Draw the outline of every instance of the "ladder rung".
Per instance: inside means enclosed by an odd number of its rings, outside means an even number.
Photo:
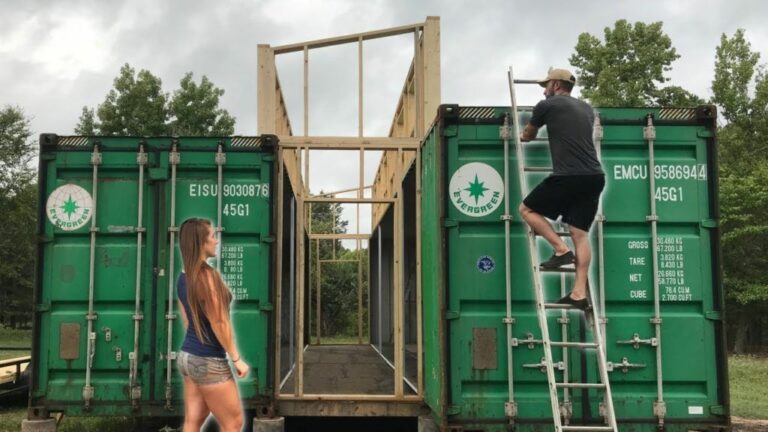
[[[572,305],[568,304],[554,303],[544,303],[544,307],[547,309],[575,309]]]
[[[526,172],[549,172],[553,171],[552,167],[539,167],[527,166],[522,169]]]
[[[550,342],[551,346],[558,347],[563,347],[584,348],[597,348],[599,344],[592,342],[566,342],[554,341]]]
[[[514,79],[513,82],[515,84],[540,84],[539,81],[540,80],[530,79]]]
[[[563,236],[571,236],[571,233],[566,231],[555,231],[555,234],[562,237]],[[535,234],[537,237],[541,237],[542,235],[537,233]]]
[[[540,267],[539,270],[542,272],[564,273],[575,273],[576,269],[574,268],[562,267],[551,269],[545,269]]]
[[[605,384],[599,383],[556,383],[557,388],[593,388],[598,389],[606,387]]]
[[[598,432],[607,431],[614,432],[614,429],[610,426],[601,426],[593,425],[595,426],[583,425],[563,425],[562,428],[563,431],[585,431],[583,432],[592,431]]]

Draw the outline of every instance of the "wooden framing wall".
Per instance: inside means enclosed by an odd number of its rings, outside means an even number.
[[[258,45],[257,54],[258,60],[258,134],[276,134],[279,140],[278,173],[285,172],[296,197],[296,312],[296,372],[295,387],[292,393],[282,394],[276,384],[276,399],[284,401],[337,401],[352,400],[373,402],[380,401],[382,405],[373,404],[367,415],[385,415],[393,402],[416,402],[421,400],[423,377],[421,354],[421,313],[418,318],[418,394],[414,396],[405,395],[403,388],[403,356],[395,356],[395,391],[393,395],[312,395],[303,393],[303,355],[305,322],[302,311],[305,305],[305,286],[313,282],[305,280],[305,241],[325,239],[352,239],[360,243],[371,238],[369,234],[320,234],[311,232],[309,210],[311,202],[357,203],[373,204],[372,227],[377,226],[389,206],[394,206],[395,221],[394,282],[395,352],[403,351],[403,228],[403,212],[402,181],[413,163],[419,160],[420,144],[429,128],[440,103],[440,40],[439,17],[428,17],[423,23],[275,47],[265,44]],[[309,134],[308,81],[309,53],[312,49],[351,43],[358,43],[358,137],[318,137]],[[366,40],[413,33],[414,56],[397,102],[389,133],[386,137],[363,137],[363,47]],[[340,198],[332,194],[311,197],[309,183],[309,158],[311,149],[359,150],[361,164],[359,184],[355,198]],[[275,62],[276,55],[300,51],[304,53],[303,135],[295,137],[286,107]],[[364,186],[362,162],[366,151],[384,151],[373,184]],[[276,340],[280,340],[281,278],[276,278]],[[280,348],[276,345],[274,365],[280,365]],[[282,410],[295,406],[298,411],[307,407],[286,403]],[[417,277],[417,299],[421,300],[421,283]],[[280,383],[280,367],[275,367],[275,382]],[[278,175],[278,191],[282,191],[282,175]],[[416,249],[420,250],[417,220]],[[282,193],[278,197],[278,209],[282,209]],[[344,404],[332,406],[333,410],[344,409]],[[358,307],[362,309],[362,294],[359,293]],[[417,179],[417,200],[420,196],[420,184]],[[420,258],[417,252],[417,272],[420,271]],[[365,197],[364,189],[371,189],[370,197]],[[359,332],[362,333],[362,322],[358,322]],[[350,411],[347,415],[360,415]],[[420,170],[416,164],[417,178]]]

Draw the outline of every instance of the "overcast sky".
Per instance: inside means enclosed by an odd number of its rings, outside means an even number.
[[[648,22],[661,21],[681,57],[673,65],[672,82],[706,98],[710,96],[715,50],[722,32],[729,36],[742,27],[753,49],[761,53],[761,62],[768,62],[768,2],[761,0],[572,1],[454,0],[311,0],[215,1],[189,0],[81,1],[3,0],[0,4],[0,105],[18,105],[32,118],[33,134],[48,132],[71,134],[84,105],[93,107],[102,102],[122,64],[127,63],[161,77],[165,92],[173,92],[185,72],[192,71],[198,80],[203,74],[226,91],[220,105],[237,118],[236,134],[251,135],[257,134],[256,67],[256,44],[279,45],[422,22],[429,16],[439,16],[441,31],[442,102],[466,105],[509,105],[505,71],[512,64],[518,77],[533,78],[543,76],[549,66],[567,66],[579,34],[586,31],[602,38],[603,29],[619,19]],[[310,55],[310,135],[355,135],[357,131],[356,46],[315,50]],[[365,43],[365,134],[386,136],[413,50],[412,35]],[[302,133],[301,53],[278,58],[278,69],[296,134]],[[313,157],[313,184],[328,189],[356,183],[355,179],[340,183],[338,172],[323,169],[329,158]],[[534,104],[541,94],[536,88],[521,95],[521,104]],[[373,156],[365,165],[376,165]],[[350,164],[349,174],[358,170]]]

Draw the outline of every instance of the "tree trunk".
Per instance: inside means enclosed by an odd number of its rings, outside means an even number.
[[[736,330],[734,342],[734,349],[733,347],[734,354],[745,354],[747,338],[748,334],[749,326],[750,322],[745,313],[741,313],[737,322],[736,326]]]

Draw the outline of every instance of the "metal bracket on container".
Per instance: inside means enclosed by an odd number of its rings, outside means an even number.
[[[144,318],[143,314],[133,314],[132,317],[132,319],[136,321],[140,321],[144,319]]]
[[[500,216],[500,220],[503,221],[512,221],[514,220],[512,215],[506,214],[504,214]]]
[[[111,328],[107,327],[103,327],[102,330],[105,334],[105,341],[110,342],[112,339],[112,333]]]
[[[560,403],[561,414],[564,419],[570,419],[573,415],[572,405],[571,401],[564,401]]]
[[[101,165],[102,161],[102,157],[101,153],[96,150],[91,155],[91,164],[94,165]]]
[[[515,324],[516,321],[515,318],[509,317],[505,317],[501,319],[504,324]]]
[[[540,363],[530,364],[523,364],[523,368],[533,368],[540,369],[541,373],[546,373],[546,359],[542,356]],[[553,367],[561,371],[565,370],[564,362],[560,361],[553,363]]]
[[[509,126],[500,126],[499,129],[499,137],[502,139],[510,139],[512,136],[512,128]]]
[[[559,324],[568,324],[570,323],[570,319],[566,316],[562,316],[556,319]]]
[[[219,153],[216,153],[215,160],[216,165],[225,165],[226,163],[226,154],[221,152],[217,152]]]
[[[508,418],[514,418],[517,416],[518,410],[517,403],[513,401],[508,401],[504,403],[505,416]]]
[[[666,405],[664,401],[655,401],[653,405],[653,412],[656,417],[663,418],[666,416]]]
[[[122,361],[122,349],[116,346],[112,348],[112,350],[115,354],[115,360],[118,362]]]
[[[656,134],[655,127],[651,125],[643,128],[643,135],[644,139],[649,140],[655,140],[656,138]],[[649,122],[650,124],[650,120],[649,118]]]
[[[616,369],[620,369],[623,373],[627,373],[629,369],[634,369],[645,368],[647,365],[640,363],[638,364],[630,363],[627,357],[623,357],[621,362],[607,362],[607,371],[610,372],[614,371]]]
[[[171,351],[168,356],[168,359],[172,360],[176,360],[177,358],[177,352],[173,351]]]
[[[175,313],[167,313],[165,316],[166,319],[169,320],[175,320],[177,316]]]
[[[142,150],[137,155],[137,164],[140,165],[146,165],[148,161],[148,155]]]
[[[604,128],[598,124],[597,122],[593,128],[593,139],[598,140],[602,140],[604,136]],[[599,121],[599,116],[595,118]]]
[[[646,217],[646,221],[652,222],[660,220],[659,219],[657,215],[649,215],[647,216]]]
[[[533,334],[528,332],[525,339],[511,338],[511,346],[516,347],[522,344],[527,344],[529,349],[533,349],[535,344],[542,344],[542,340],[534,339]]]
[[[633,345],[634,349],[639,349],[640,344],[648,344],[654,347],[658,345],[658,340],[654,337],[647,339],[641,339],[638,333],[634,333],[631,339],[627,340],[619,340],[615,342],[621,345],[626,344]]]
[[[658,325],[662,324],[662,319],[660,318],[655,318],[655,317],[649,319],[649,322],[654,325]]]
[[[131,388],[131,399],[135,401],[141,399],[141,386],[135,386]]]
[[[175,150],[175,147],[169,154],[169,163],[172,165],[176,165],[180,164],[180,153]]]

